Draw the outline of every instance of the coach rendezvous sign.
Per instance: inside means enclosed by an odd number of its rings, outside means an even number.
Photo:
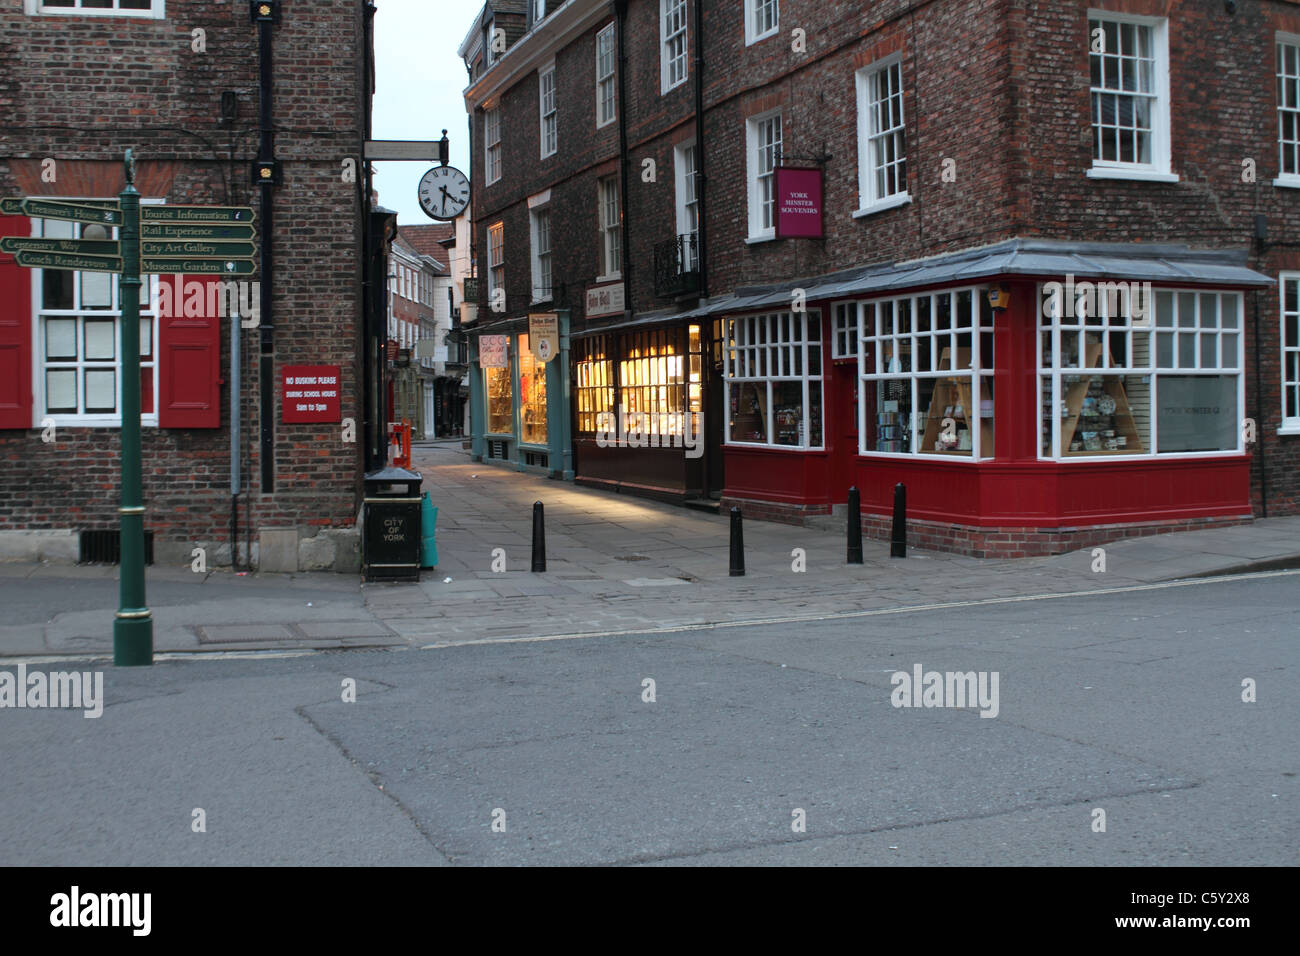
[[[775,172],[776,210],[776,234],[778,238],[824,238],[823,215],[823,174],[820,168],[778,167]]]

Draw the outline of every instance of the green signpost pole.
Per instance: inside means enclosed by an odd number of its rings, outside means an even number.
[[[140,323],[139,319],[140,275],[140,195],[134,185],[134,158],[128,148],[125,159],[126,185],[119,197],[122,214],[120,235],[123,270],[120,281],[123,362],[121,448],[121,523],[120,604],[114,623],[114,664],[118,666],[147,666],[153,664],[153,630],[150,610],[146,607],[140,412]]]

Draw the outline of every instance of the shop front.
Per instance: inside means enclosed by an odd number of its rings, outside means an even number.
[[[471,336],[470,398],[473,459],[479,461],[512,463],[518,470],[532,470],[569,481],[573,478],[568,424],[570,415],[567,361],[567,315],[547,314],[555,331],[537,331],[543,326],[533,325],[527,331],[511,330]]]
[[[726,485],[723,506],[738,505],[750,516],[797,522],[846,502],[849,485],[859,487],[867,533],[887,536],[895,485],[906,485],[911,539],[915,545],[974,554],[1018,555],[1056,553],[1121,536],[1251,519],[1245,366],[1250,296],[1270,281],[1230,253],[1078,246],[1018,240],[976,254],[929,261],[924,267],[877,269],[834,282],[808,282],[806,311],[773,310],[789,293],[774,292],[733,303],[723,316]]]
[[[575,340],[573,346],[575,482],[604,487],[675,501],[706,496],[710,460],[705,415],[706,343],[700,323],[601,331]]]

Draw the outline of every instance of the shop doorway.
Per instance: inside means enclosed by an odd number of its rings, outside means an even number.
[[[830,401],[833,409],[831,443],[831,466],[830,470],[832,485],[830,496],[833,504],[847,503],[848,488],[857,482],[856,465],[859,448],[858,393],[857,361],[837,361],[833,366]]]

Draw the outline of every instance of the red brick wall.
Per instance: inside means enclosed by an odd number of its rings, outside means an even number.
[[[138,187],[143,195],[177,203],[260,205],[257,191],[249,185],[249,164],[257,151],[257,28],[249,20],[247,4],[206,0],[167,0],[165,20],[105,17],[28,17],[20,0],[0,0],[0,196],[36,194],[115,196],[122,187],[121,157],[130,146],[138,158]],[[283,22],[274,28],[276,148],[285,182],[275,193],[274,275],[275,367],[287,364],[329,364],[343,367],[342,416],[356,419],[360,433],[360,187],[342,182],[342,158],[359,157],[363,118],[361,5],[351,0],[317,0],[311,4],[283,3]],[[118,428],[60,427],[56,443],[43,444],[38,430],[0,432],[0,530],[117,527]],[[361,443],[343,444],[338,425],[283,425],[276,414],[277,480],[274,496],[258,494],[258,330],[245,330],[243,424],[250,514],[240,508],[241,539],[250,520],[255,543],[258,528],[351,527],[360,496]],[[229,320],[221,321],[222,428],[209,430],[143,429],[146,528],[155,532],[159,556],[187,559],[191,545],[229,543]],[[220,93],[237,89],[240,113],[232,126],[220,120]],[[56,184],[39,182],[40,160],[46,156],[58,160]],[[192,51],[191,30],[206,30],[206,54]],[[28,310],[28,303],[5,303],[0,308]]]

